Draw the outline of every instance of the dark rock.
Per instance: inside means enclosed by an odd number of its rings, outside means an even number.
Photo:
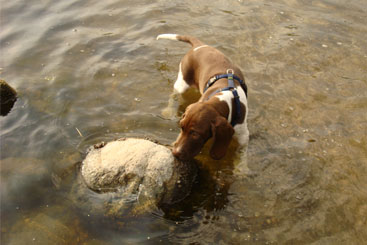
[[[0,80],[0,106],[0,114],[1,116],[5,116],[10,112],[14,105],[17,99],[17,94],[15,90],[3,80]]]

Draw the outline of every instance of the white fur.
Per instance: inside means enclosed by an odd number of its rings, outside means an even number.
[[[227,104],[229,108],[229,112],[227,120],[228,120],[229,123],[232,117],[232,101],[233,95],[231,91],[224,91],[220,93],[215,96],[216,97],[221,101],[225,101]]]
[[[181,94],[183,93],[190,87],[185,80],[184,81],[183,74],[181,68],[181,62],[179,65],[179,70],[177,79],[174,85],[174,88],[177,93]]]
[[[236,139],[237,137],[238,143],[242,146],[247,145],[247,144],[249,140],[249,133],[247,125],[248,109],[247,97],[243,90],[240,86],[237,86],[237,91],[240,98],[240,102],[244,104],[246,111],[245,118],[242,124],[237,124],[234,126],[235,134]],[[229,108],[229,114],[227,119],[229,123],[232,117],[232,110],[233,112],[232,103],[233,95],[231,91],[225,91],[215,96],[221,101],[225,101],[227,104]]]
[[[200,49],[201,48],[208,47],[208,45],[204,45],[194,48],[194,51],[196,51]]]
[[[178,40],[177,37],[179,35],[175,34],[161,34],[157,36],[157,40],[162,39],[177,40]]]

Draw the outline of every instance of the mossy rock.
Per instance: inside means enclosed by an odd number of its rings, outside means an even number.
[[[168,206],[178,203],[190,194],[191,189],[197,173],[197,167],[195,162],[180,162],[173,156],[169,148],[146,139],[128,138],[110,142],[106,144],[98,144],[91,148],[81,166],[81,177],[84,187],[79,185],[79,191],[74,190],[74,194],[82,196],[79,200],[88,206],[93,207],[93,212],[99,212],[94,209],[98,206],[100,210],[103,210],[103,215],[112,216],[118,216],[125,215],[127,210],[135,214],[143,213],[161,205]],[[89,190],[85,191],[86,186]],[[90,193],[86,195],[82,193]]]

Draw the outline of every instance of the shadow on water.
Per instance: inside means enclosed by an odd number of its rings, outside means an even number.
[[[198,210],[203,209],[207,212],[210,212],[223,209],[228,201],[227,197],[228,195],[228,190],[230,186],[229,178],[227,175],[224,179],[221,169],[214,172],[204,164],[198,161],[197,160],[198,173],[189,196],[179,203],[172,206],[162,206],[161,208],[163,212],[163,218],[173,221],[183,221],[192,218]],[[232,170],[225,169],[226,175]]]

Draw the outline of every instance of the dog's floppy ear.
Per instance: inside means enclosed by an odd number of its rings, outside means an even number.
[[[213,159],[218,160],[222,158],[226,153],[228,147],[231,141],[232,137],[234,133],[234,129],[233,128],[224,117],[218,116],[211,126],[213,138],[213,144],[210,151],[210,154]]]

